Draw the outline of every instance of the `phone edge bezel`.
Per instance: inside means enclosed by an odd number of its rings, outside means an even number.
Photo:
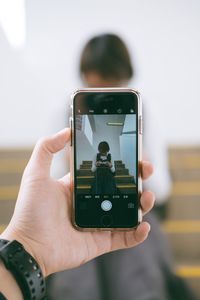
[[[72,190],[71,192],[72,202],[72,212],[71,216],[73,226],[80,231],[89,231],[87,232],[96,231],[130,231],[135,229],[142,221],[142,209],[140,203],[140,199],[142,192],[142,128],[140,128],[142,120],[142,101],[140,92],[134,89],[130,88],[125,88],[121,87],[117,88],[115,87],[111,88],[81,88],[74,91],[71,95],[71,103],[70,105],[71,109],[70,120],[70,124],[72,124],[71,129],[71,140],[70,167],[70,178]],[[74,112],[74,99],[77,94],[84,92],[129,92],[133,93],[137,95],[138,103],[138,116],[137,120],[138,126],[138,150],[137,148],[138,154],[138,193],[139,197],[138,218],[138,223],[135,227],[119,228],[104,227],[100,228],[90,227],[84,228],[86,227],[81,227],[76,223],[75,218],[75,203],[74,180],[74,136],[73,132],[74,128],[74,118],[73,120]],[[141,122],[140,120],[141,117]]]

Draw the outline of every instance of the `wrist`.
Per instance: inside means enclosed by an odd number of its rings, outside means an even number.
[[[27,238],[18,231],[10,226],[8,226],[4,232],[0,235],[0,238],[3,239],[10,241],[16,240],[17,241],[22,244],[24,248],[36,261],[40,267],[42,272],[43,277],[45,277],[47,276],[45,267],[41,257],[40,257],[38,249],[39,247],[36,246],[36,242]]]
[[[17,284],[21,291],[22,297],[24,299],[36,299],[40,300],[45,299],[46,291],[46,287],[41,268],[33,256],[30,255],[19,241],[15,240],[9,241],[4,239],[0,239],[0,258],[4,265],[7,270],[9,270],[15,280],[15,281],[11,280],[11,285],[13,288]],[[8,285],[4,291],[4,295],[8,290]],[[9,296],[9,300],[11,299]],[[6,277],[9,278],[9,276]]]
[[[0,262],[0,292],[4,295],[6,299],[13,300],[22,300],[23,298],[22,292],[21,291],[16,281],[12,275],[11,272],[9,272],[1,261]]]

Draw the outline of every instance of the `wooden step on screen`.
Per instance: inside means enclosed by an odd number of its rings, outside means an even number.
[[[2,230],[8,223],[12,215],[17,197],[23,171],[31,155],[32,149],[12,149],[0,149],[0,230]]]
[[[191,287],[195,290],[200,298],[200,146],[188,147],[170,147],[169,152],[169,165],[172,181],[172,190],[168,205],[168,218],[163,225],[164,230],[168,236],[176,260],[177,266],[176,273],[186,279]]]
[[[129,170],[128,170],[123,162],[118,160],[119,161],[114,161],[115,169],[115,179],[116,185],[119,190],[123,195],[123,193],[127,194],[135,192],[136,188],[134,177],[129,174]],[[90,193],[92,184],[94,179],[94,174],[91,170],[92,166],[92,161],[82,161],[82,165],[81,163],[79,170],[77,172],[78,177],[77,178],[78,185],[77,186],[78,192],[86,194]]]

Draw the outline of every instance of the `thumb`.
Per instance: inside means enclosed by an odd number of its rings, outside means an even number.
[[[48,177],[50,174],[50,169],[53,156],[53,154],[63,149],[70,138],[70,128],[66,128],[52,136],[45,138],[40,139],[37,143],[34,149],[32,154],[25,171],[27,173],[25,174],[30,173],[40,177]]]
[[[58,180],[61,182],[65,185],[68,186],[71,184],[71,177],[70,173],[68,173],[61,178]]]

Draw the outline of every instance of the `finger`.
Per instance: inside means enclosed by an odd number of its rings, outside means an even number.
[[[142,179],[144,179],[144,180],[149,178],[152,174],[153,172],[153,168],[152,164],[147,161],[142,161]]]
[[[125,248],[129,248],[137,245],[141,243],[146,239],[148,235],[150,230],[150,226],[149,223],[145,222],[142,222],[136,229],[132,231],[122,232],[116,232],[112,233],[111,250],[112,251]]]
[[[39,140],[34,149],[30,160],[27,166],[26,171],[28,170],[30,172],[40,176],[49,176],[50,172],[50,168],[53,156],[53,154],[63,149],[70,138],[70,130],[69,128],[65,128],[51,137],[44,138],[40,140]]]
[[[135,239],[137,243],[141,243],[147,238],[150,231],[150,227],[151,228],[149,223],[145,222],[143,222],[136,228],[135,235]]]
[[[143,215],[144,215],[151,210],[154,205],[155,200],[155,196],[153,192],[149,191],[144,191],[141,196],[140,200],[141,208],[142,206]]]

